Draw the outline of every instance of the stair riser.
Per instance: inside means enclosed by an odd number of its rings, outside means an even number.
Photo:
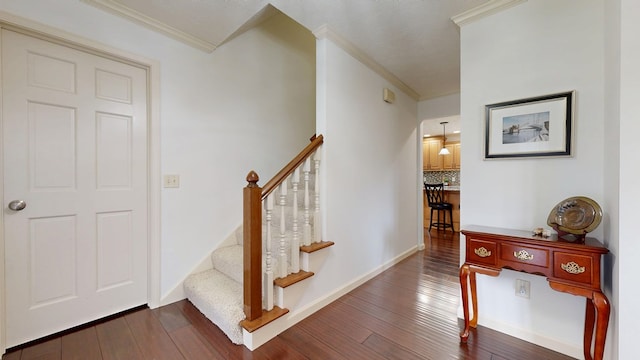
[[[283,288],[275,285],[274,300],[277,307],[289,309],[293,308],[297,305],[304,294],[308,289],[311,282],[307,281],[302,281],[285,288]]]

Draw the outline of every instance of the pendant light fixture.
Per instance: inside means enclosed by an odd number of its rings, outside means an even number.
[[[442,148],[439,152],[439,155],[448,155],[450,154],[449,150],[445,147],[446,139],[446,125],[448,122],[444,121],[446,122],[440,122],[441,125],[443,125],[443,139]]]

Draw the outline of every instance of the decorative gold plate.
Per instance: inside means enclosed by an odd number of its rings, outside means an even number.
[[[585,234],[594,230],[600,224],[602,217],[602,209],[595,201],[589,198],[581,196],[567,198],[554,206],[549,215],[547,220],[547,224],[556,230],[560,236],[571,234],[583,239]]]

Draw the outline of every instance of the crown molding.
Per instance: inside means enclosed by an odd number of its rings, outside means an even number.
[[[275,16],[279,14],[286,15],[269,3],[256,13],[248,20],[241,26],[235,31],[218,44],[218,47],[229,42],[249,30],[257,27],[261,24],[265,22]]]
[[[491,0],[486,3],[454,16],[451,19],[454,23],[460,27],[467,24],[489,16],[527,1],[528,0]]]
[[[419,100],[420,96],[417,92],[403,82],[397,77],[374,60],[372,58],[346,39],[341,36],[331,29],[326,24],[321,26],[312,32],[317,39],[329,39],[349,54],[381,76],[413,99],[417,101]]]
[[[186,33],[145,15],[135,10],[121,4],[113,0],[80,0],[80,1],[130,20],[141,25],[170,37],[191,46],[209,53],[216,49],[216,45]]]

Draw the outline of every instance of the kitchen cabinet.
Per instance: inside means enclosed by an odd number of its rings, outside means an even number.
[[[460,143],[445,144],[445,148],[449,149],[450,154],[443,156],[442,168],[445,170],[460,170]]]
[[[439,153],[442,147],[442,140],[439,138],[427,138],[423,140],[423,170],[443,170],[443,160]]]
[[[442,170],[458,170],[461,168],[460,163],[460,142],[447,144],[443,147],[448,148],[450,155],[438,155],[443,146],[442,138],[425,138],[423,141],[423,170],[427,171]]]

